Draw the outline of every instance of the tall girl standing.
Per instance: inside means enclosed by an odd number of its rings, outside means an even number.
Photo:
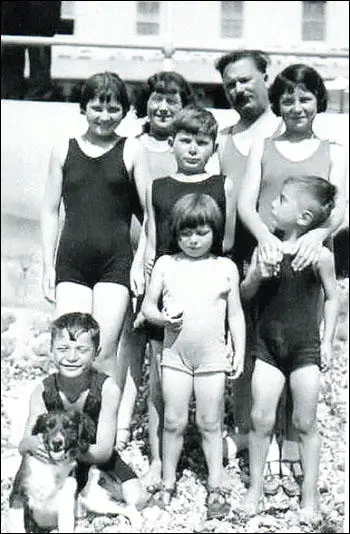
[[[56,304],[56,316],[75,311],[91,313],[100,324],[101,332],[101,352],[96,362],[100,369],[119,381],[124,373],[118,371],[116,351],[126,313],[130,302],[130,271],[132,263],[132,251],[130,239],[130,226],[132,213],[141,213],[140,205],[145,196],[144,187],[150,178],[144,151],[133,140],[121,137],[114,132],[130,108],[125,84],[116,73],[108,72],[94,74],[84,84],[81,92],[80,109],[87,119],[87,130],[81,135],[61,142],[53,148],[50,160],[49,171],[42,207],[41,220],[43,263],[43,289],[45,297]],[[65,214],[63,230],[59,233],[59,215],[62,202]]]

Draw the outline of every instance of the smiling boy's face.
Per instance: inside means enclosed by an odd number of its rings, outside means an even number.
[[[67,377],[75,377],[80,375],[85,371],[90,369],[97,354],[97,352],[90,333],[86,331],[78,332],[73,339],[66,328],[65,330],[58,331],[52,344],[52,352],[53,360],[59,373]]]

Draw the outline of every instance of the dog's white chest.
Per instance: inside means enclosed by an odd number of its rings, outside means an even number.
[[[28,502],[29,507],[35,512],[35,516],[42,515],[43,511],[45,516],[57,514],[59,503],[62,499],[62,490],[65,483],[70,472],[74,466],[74,462],[70,462],[65,465],[60,465],[46,464],[31,456],[29,463],[29,467],[30,471],[28,481],[31,481],[27,488]]]

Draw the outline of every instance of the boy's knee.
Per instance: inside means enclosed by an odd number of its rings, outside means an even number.
[[[221,417],[208,418],[203,414],[199,415],[198,413],[196,416],[196,421],[198,428],[201,433],[216,433],[221,431],[222,422],[221,421]]]
[[[266,411],[261,409],[257,407],[252,409],[251,416],[251,424],[253,429],[256,430],[268,433],[272,431],[275,423],[275,417]]]
[[[293,426],[299,434],[308,434],[316,432],[316,422],[315,418],[311,414],[310,416],[303,414],[293,414],[292,421]]]

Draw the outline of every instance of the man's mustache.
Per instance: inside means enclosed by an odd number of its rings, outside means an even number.
[[[235,99],[235,104],[238,106],[242,106],[246,104],[249,100],[249,95],[247,95],[243,93],[244,94],[238,94]]]

